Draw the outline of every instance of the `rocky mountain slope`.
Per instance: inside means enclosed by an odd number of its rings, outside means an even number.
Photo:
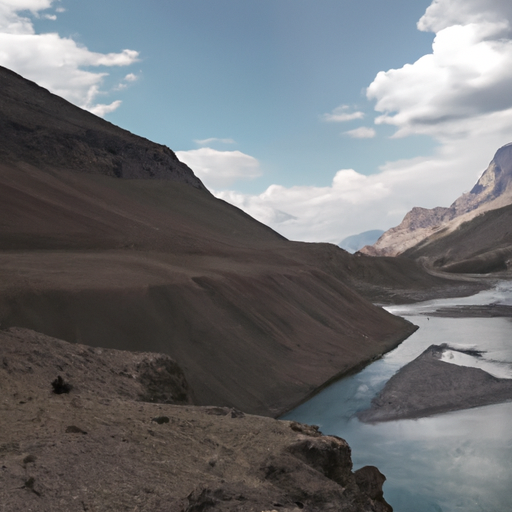
[[[462,223],[454,230],[443,230],[429,237],[410,249],[404,252],[403,257],[410,258],[423,262],[434,269],[452,273],[491,274],[500,273],[508,275],[512,260],[512,204],[501,208],[490,210],[466,222]]]
[[[316,428],[292,422],[247,415],[233,409],[216,407],[191,407],[186,380],[177,365],[166,355],[100,349],[58,340],[24,329],[0,331],[0,390],[0,508],[3,512],[32,511],[44,512],[123,511],[157,512],[230,511],[246,512],[279,510],[283,512],[343,510],[349,512],[389,512],[392,508],[383,500],[382,487],[385,478],[375,467],[369,466],[353,471],[350,448],[344,440],[331,436],[321,436]],[[68,387],[66,392],[51,385],[59,376]]]
[[[134,135],[74,106],[68,102],[5,68],[0,67],[0,134],[0,160],[15,163],[21,159],[26,163],[48,170],[60,169],[132,179],[161,179],[187,183],[201,189],[205,189],[201,182],[186,165],[179,161],[171,149]]]
[[[195,404],[236,407],[246,412],[278,416],[331,380],[392,348],[414,330],[413,326],[366,301],[348,285],[357,265],[348,254],[332,245],[292,243],[227,203],[214,198],[188,168],[176,160],[172,151],[129,133],[75,107],[8,70],[0,69],[0,117],[2,124],[0,171],[0,324],[2,328],[25,327],[64,340],[98,347],[167,353],[179,363],[192,390]]]
[[[396,256],[423,242],[428,238],[437,239],[455,231],[464,223],[470,221],[488,211],[497,209],[512,204],[512,143],[499,148],[489,165],[471,191],[458,198],[449,208],[439,207],[433,209],[413,208],[405,217],[400,225],[387,231],[374,245],[365,247],[360,251],[365,254],[375,256]]]

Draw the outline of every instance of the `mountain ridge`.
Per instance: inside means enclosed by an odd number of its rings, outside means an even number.
[[[0,110],[2,114],[0,121],[0,154],[3,160],[15,161],[19,159],[39,167],[67,169],[71,168],[75,171],[135,179],[163,179],[187,183],[197,188],[207,190],[186,164],[180,162],[171,149],[135,135],[75,106],[6,68],[0,66]],[[37,159],[31,158],[36,153]]]
[[[439,207],[428,209],[417,207],[408,212],[401,223],[385,232],[374,245],[362,248],[361,253],[373,256],[396,256],[404,253],[429,238],[441,234],[445,235],[456,230],[462,223],[470,221],[476,217],[490,210],[497,209],[512,203],[512,142],[499,148],[487,168],[482,174],[470,192],[464,194],[454,201],[450,207]]]

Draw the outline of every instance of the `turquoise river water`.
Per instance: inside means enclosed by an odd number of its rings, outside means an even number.
[[[477,366],[497,376],[512,378],[512,318],[445,318],[429,316],[429,312],[444,306],[495,304],[512,305],[512,283],[502,283],[495,288],[466,298],[436,300],[412,305],[387,307],[390,312],[405,317],[421,328],[397,348],[355,375],[338,381],[284,417],[305,423],[319,425],[322,433],[340,436],[348,441],[352,449],[354,469],[367,465],[376,465],[388,478],[384,486],[384,497],[393,507],[395,512],[512,512],[512,402],[452,412],[426,418],[388,422],[372,425],[361,423],[355,416],[356,412],[368,407],[372,399],[383,387],[386,381],[401,367],[415,358],[431,345],[445,343],[455,348],[474,348],[484,353],[478,358],[455,353],[450,362],[467,366]]]

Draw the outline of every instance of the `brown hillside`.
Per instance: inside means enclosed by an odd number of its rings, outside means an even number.
[[[340,263],[352,261],[344,251],[325,245],[291,243],[237,209],[213,197],[187,167],[177,161],[170,150],[133,135],[79,109],[5,69],[0,69],[1,158],[0,163],[0,322],[2,327],[22,326],[69,341],[104,347],[163,352],[172,356],[183,369],[198,405],[234,406],[251,413],[277,415],[293,406],[332,378],[350,370],[395,346],[414,329],[409,323],[370,304],[349,288]]]

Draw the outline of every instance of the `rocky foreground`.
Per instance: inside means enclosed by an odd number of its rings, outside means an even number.
[[[0,508],[3,512],[26,511],[48,512],[63,511],[146,511],[157,512],[221,510],[252,511],[392,511],[381,495],[384,476],[375,467],[366,467],[353,472],[350,448],[344,440],[333,436],[322,436],[315,427],[265,417],[246,415],[236,409],[182,405],[190,402],[190,392],[180,368],[166,355],[101,349],[61,341],[29,330],[14,328],[0,332],[2,351],[0,363]]]

